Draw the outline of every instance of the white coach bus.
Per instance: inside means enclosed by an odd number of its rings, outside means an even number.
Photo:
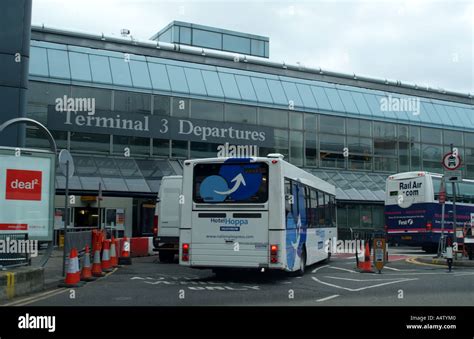
[[[283,155],[269,153],[268,157],[244,158],[215,158],[184,161],[183,192],[184,203],[181,207],[180,246],[179,256],[181,265],[197,268],[210,268],[217,272],[230,268],[277,269],[304,275],[305,266],[321,261],[329,259],[331,254],[326,245],[337,236],[336,219],[335,190],[334,186],[283,160]]]

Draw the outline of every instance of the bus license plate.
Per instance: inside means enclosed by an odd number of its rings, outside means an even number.
[[[402,236],[401,239],[404,240],[412,240],[412,236]]]

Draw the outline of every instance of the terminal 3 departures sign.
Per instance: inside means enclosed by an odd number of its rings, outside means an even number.
[[[54,106],[49,106],[48,112],[47,127],[54,130],[90,133],[95,133],[155,138],[214,143],[222,144],[226,142],[234,144],[253,145],[269,147],[274,146],[274,134],[272,128],[260,126],[186,118],[182,118],[166,116],[104,111],[97,110],[94,114],[80,111],[57,111]]]

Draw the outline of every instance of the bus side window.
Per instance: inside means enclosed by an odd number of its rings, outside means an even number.
[[[325,208],[324,193],[319,191],[318,192],[318,218],[319,216],[318,223],[318,227],[324,227],[325,219]]]
[[[310,192],[310,208],[312,220],[312,227],[314,228],[318,227],[318,217],[317,208],[318,210],[317,192],[315,189],[311,189]]]
[[[285,178],[285,180],[284,185],[285,185],[284,189],[285,209],[285,217],[287,221],[287,219],[288,213],[291,212],[291,206],[292,202],[291,199],[293,199],[291,189],[291,182],[290,180]]]

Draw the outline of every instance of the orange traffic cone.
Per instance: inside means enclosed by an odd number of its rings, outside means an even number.
[[[110,240],[104,240],[103,245],[102,258],[101,265],[102,271],[106,272],[110,272],[112,271],[112,267],[110,259]]]
[[[106,274],[102,272],[101,262],[100,247],[100,243],[95,243],[93,244],[94,250],[93,249],[94,253],[92,268],[92,276],[95,277],[101,277],[105,275]]]
[[[367,241],[365,248],[364,262],[360,264],[361,273],[374,273],[374,272],[371,267],[370,255],[370,251],[368,242]]]
[[[124,237],[122,243],[122,249],[118,264],[122,265],[131,265],[132,263],[132,261],[130,255],[130,243],[127,237]]]
[[[89,247],[90,246],[86,245],[85,250],[84,261],[81,273],[80,280],[85,281],[91,281],[96,279],[92,276],[92,274],[90,259],[90,254]]]
[[[112,235],[110,246],[110,262],[112,267],[117,267],[118,265],[118,258],[116,248],[116,242],[114,237]]]
[[[59,284],[59,287],[78,287],[83,285],[84,283],[80,281],[80,277],[79,262],[76,248],[72,248],[70,253],[67,272],[66,273],[66,277],[64,283]]]

